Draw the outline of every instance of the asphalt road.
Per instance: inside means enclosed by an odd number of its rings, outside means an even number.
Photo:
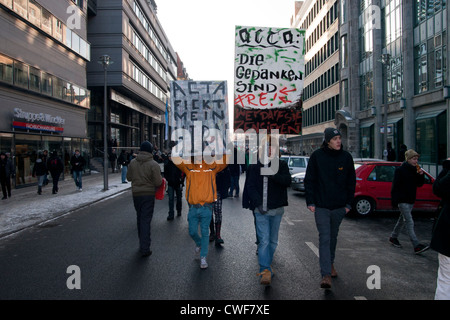
[[[317,300],[433,300],[438,264],[437,253],[431,250],[416,256],[405,232],[399,239],[404,248],[394,248],[387,241],[398,214],[381,213],[370,217],[346,217],[341,225],[335,265],[339,275],[333,282],[332,290],[319,289],[320,275],[317,251],[318,237],[313,215],[306,209],[303,195],[289,189],[289,205],[286,209],[280,230],[279,244],[273,264],[276,275],[270,287],[259,285],[253,216],[250,211],[241,208],[241,198],[223,199],[223,219],[222,236],[225,242],[222,248],[210,243],[208,259],[209,269],[199,269],[199,261],[194,259],[194,244],[187,232],[187,205],[183,202],[183,216],[167,222],[167,200],[157,201],[152,224],[152,256],[143,259],[139,254],[135,215],[130,190],[118,195],[39,226],[32,227],[13,235],[0,239],[0,300],[19,299],[45,299],[184,300]],[[428,242],[431,236],[432,219],[423,213],[415,216],[417,234],[420,240]],[[68,289],[75,284],[80,284],[80,288]]]

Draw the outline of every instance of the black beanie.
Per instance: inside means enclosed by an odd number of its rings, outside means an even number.
[[[324,132],[324,138],[327,143],[334,137],[339,135],[340,137],[341,133],[335,128],[328,127],[330,128],[326,128]]]
[[[153,149],[153,148],[152,144],[148,141],[146,141],[141,144],[140,151],[142,151],[152,153]]]

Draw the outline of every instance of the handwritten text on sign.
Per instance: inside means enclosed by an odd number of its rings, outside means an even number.
[[[235,41],[235,81],[234,104],[243,108],[262,109],[293,107],[299,101],[303,88],[304,66],[304,30],[296,29],[250,27],[236,26]]]

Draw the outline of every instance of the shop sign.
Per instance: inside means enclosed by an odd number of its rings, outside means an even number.
[[[53,132],[61,133],[65,130],[60,126],[65,124],[65,119],[59,116],[54,116],[49,114],[43,113],[35,113],[24,111],[20,108],[14,108],[14,113],[13,128],[20,129]]]

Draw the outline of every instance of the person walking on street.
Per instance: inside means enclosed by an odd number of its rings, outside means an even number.
[[[152,251],[150,250],[151,242],[151,222],[153,215],[155,200],[155,194],[157,189],[162,183],[162,177],[160,167],[152,157],[153,146],[148,140],[141,144],[140,150],[136,158],[129,163],[126,179],[132,183],[132,191],[133,201],[137,217],[137,227],[139,242],[139,250],[142,257],[147,257],[151,255]]]
[[[118,165],[121,165],[121,175],[122,183],[128,183],[126,179],[126,177],[128,169],[128,165],[130,161],[129,159],[130,157],[126,152],[125,150],[122,150],[120,155],[117,161]]]
[[[279,160],[278,144],[272,142],[268,154],[272,161],[277,161],[279,165],[277,173],[268,176],[267,201],[267,207],[265,211],[263,207],[263,185],[264,177],[261,173],[261,168],[264,166],[259,159],[256,164],[251,164],[247,169],[246,181],[245,183],[242,200],[243,207],[253,211],[256,231],[258,240],[258,258],[260,282],[263,285],[270,285],[274,273],[272,267],[272,262],[278,243],[279,230],[285,206],[288,206],[288,200],[287,189],[290,185],[291,181],[291,176],[286,162]]]
[[[209,227],[212,215],[213,204],[217,199],[216,174],[221,171],[227,166],[225,153],[220,164],[216,162],[208,163],[202,158],[200,162],[197,158],[191,157],[190,163],[184,163],[180,157],[171,157],[174,163],[186,176],[186,199],[189,205],[188,217],[189,233],[195,244],[195,255],[200,257],[200,268],[205,270],[208,266],[207,259],[209,240]],[[201,236],[197,233],[200,224]]]
[[[45,165],[46,166],[47,166],[48,154],[48,150],[44,150],[43,153],[42,160]],[[47,173],[44,175],[44,179],[43,186],[46,186],[48,183],[48,166],[47,168]]]
[[[116,149],[114,148],[113,147],[112,151],[109,156],[109,160],[111,165],[112,173],[115,173],[116,171],[117,162],[117,158]]]
[[[2,200],[8,199],[7,198],[7,197],[11,197],[11,177],[15,178],[15,167],[10,158],[8,157],[7,157],[6,153],[2,152],[1,154],[0,152],[0,182],[2,190],[3,196]]]
[[[443,162],[443,169],[436,179],[433,185],[433,193],[442,199],[441,203],[442,207],[439,216],[435,225],[433,231],[430,247],[434,250],[438,252],[439,266],[438,270],[437,285],[435,295],[435,300],[450,300],[450,158],[449,158]]]
[[[210,242],[215,241],[215,245],[220,245],[224,243],[224,242],[221,236],[222,216],[222,199],[228,198],[228,191],[230,186],[231,180],[230,172],[228,166],[225,169],[217,173],[216,177],[217,195],[217,200],[213,204],[213,214],[211,218],[210,227]]]
[[[306,203],[309,210],[314,213],[316,225],[319,235],[319,258],[320,270],[322,278],[320,286],[326,289],[331,288],[331,278],[337,276],[334,264],[338,233],[340,225],[345,215],[350,211],[354,196],[356,181],[356,177],[353,159],[350,153],[342,149],[341,133],[336,128],[326,128],[324,132],[324,141],[320,149],[313,152],[308,163],[304,182],[306,191]]]
[[[234,162],[228,165],[230,172],[230,177],[231,175],[230,181],[230,185],[228,197],[232,198],[233,196],[233,191],[235,191],[235,193],[234,197],[238,198],[239,196],[240,189],[239,182],[240,176],[241,164],[237,163],[237,148],[234,148]]]
[[[168,159],[164,165],[164,176],[167,181],[168,187],[168,192],[169,210],[167,220],[174,220],[174,201],[176,195],[176,206],[177,216],[181,216],[182,206],[182,182],[183,184],[182,174],[181,170],[174,164],[171,157],[171,153],[168,154]]]
[[[394,173],[394,177],[391,192],[391,199],[393,208],[398,208],[400,211],[400,215],[388,241],[395,247],[401,247],[398,237],[402,229],[406,224],[407,231],[414,248],[414,253],[418,254],[426,251],[429,247],[428,245],[420,244],[414,230],[414,221],[411,213],[416,199],[416,193],[417,187],[421,187],[424,183],[424,173],[418,164],[418,160],[420,156],[417,152],[412,149],[410,149],[405,152],[405,160],[400,167],[397,167]]]
[[[76,186],[81,193],[82,189],[82,172],[86,163],[85,159],[81,156],[79,149],[75,150],[75,154],[71,157],[70,164],[71,164],[71,168]]]
[[[48,159],[47,164],[48,171],[49,171],[52,177],[53,186],[52,190],[52,194],[57,194],[59,190],[58,185],[59,180],[60,176],[64,169],[63,163],[61,159],[57,156],[57,151],[53,151],[50,158]]]
[[[45,178],[48,173],[47,167],[43,160],[43,155],[39,153],[39,157],[37,158],[32,171],[32,176],[35,177],[37,176],[38,184],[38,192],[37,192],[40,196],[42,193],[42,189],[44,182]]]

